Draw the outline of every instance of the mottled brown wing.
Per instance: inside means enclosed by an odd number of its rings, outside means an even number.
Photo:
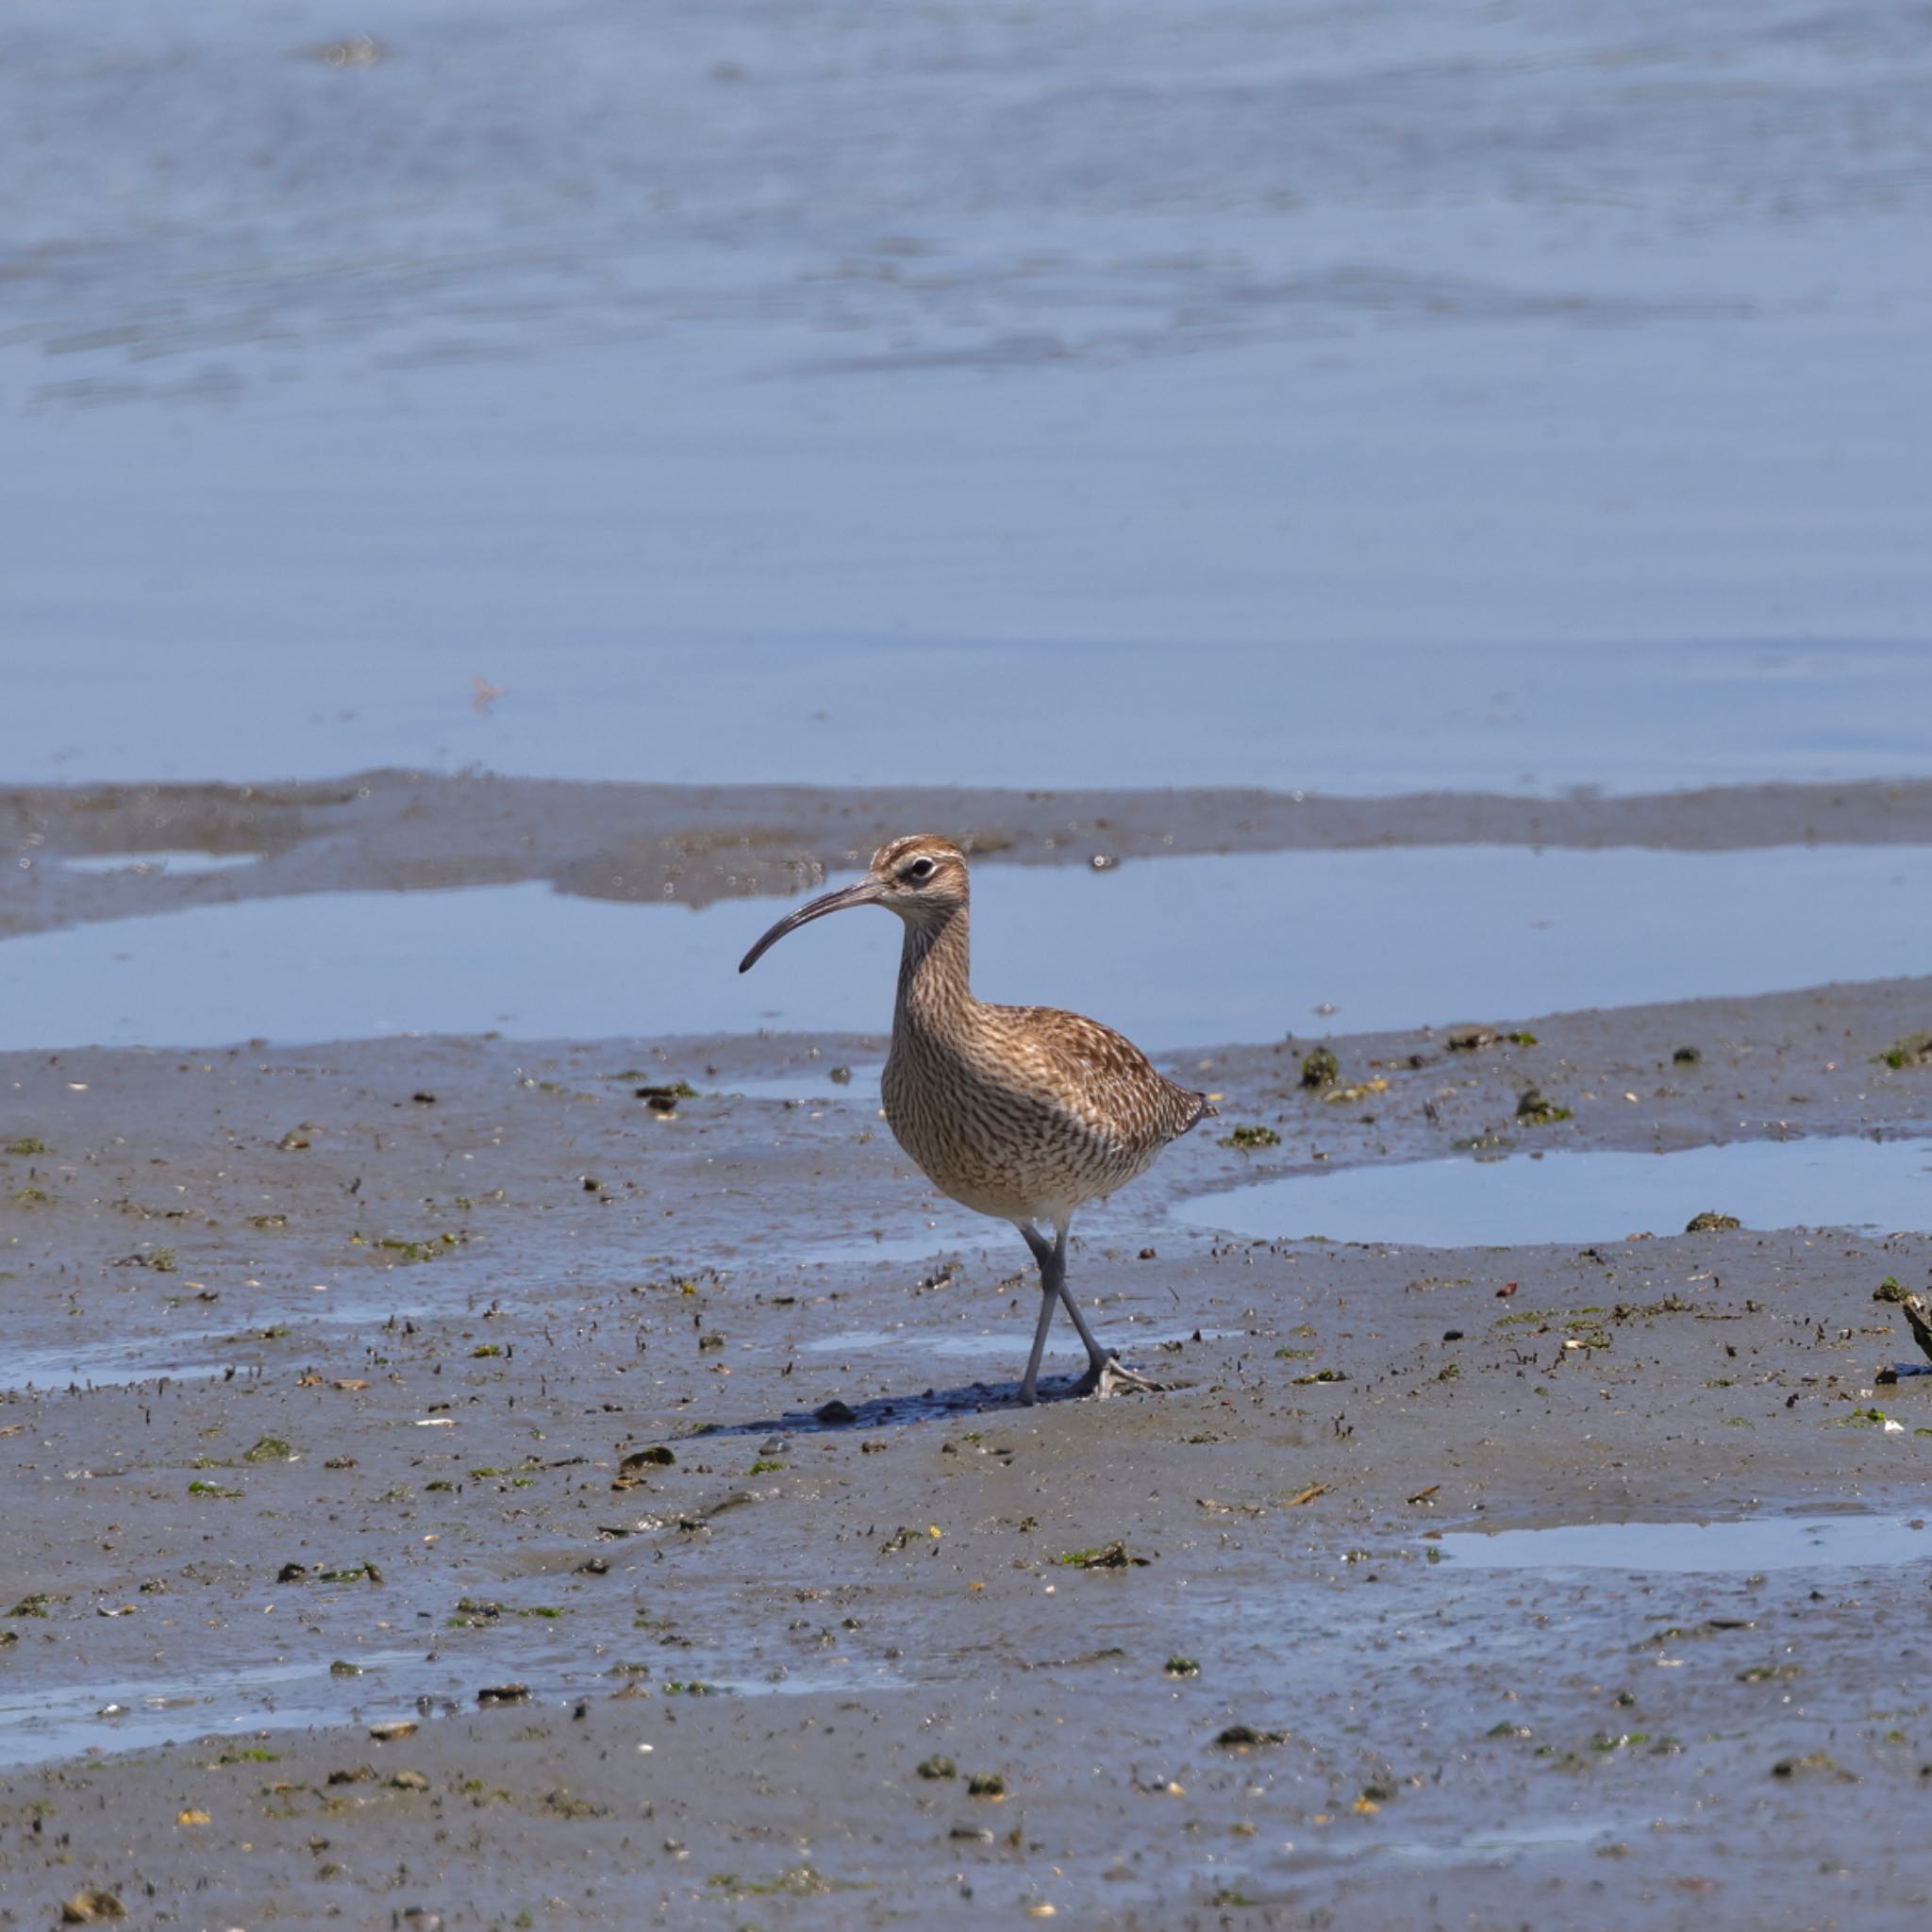
[[[1016,1067],[1024,1067],[1030,1085],[1077,1117],[1090,1130],[1121,1141],[1160,1144],[1177,1138],[1212,1111],[1205,1094],[1180,1087],[1157,1071],[1141,1051],[1114,1029],[1079,1014],[1041,1007],[986,1008],[1016,1050]]]

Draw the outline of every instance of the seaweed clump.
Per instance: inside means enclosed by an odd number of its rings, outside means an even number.
[[[1571,1109],[1549,1100],[1535,1087],[1529,1087],[1520,1095],[1516,1108],[1516,1118],[1523,1124],[1540,1125],[1550,1124],[1572,1118]]]
[[[1932,1065],[1932,1032],[1921,1031],[1902,1036],[1875,1057],[1876,1061],[1895,1070]]]

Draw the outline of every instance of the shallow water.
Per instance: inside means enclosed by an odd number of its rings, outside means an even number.
[[[11,1345],[0,1360],[0,1390],[16,1391],[101,1387],[140,1382],[163,1377],[194,1377],[220,1374],[235,1363],[223,1357],[217,1346],[229,1333],[201,1330],[186,1336],[128,1341],[108,1341],[25,1348]]]
[[[275,1748],[275,1732],[320,1724],[370,1724],[428,1710],[472,1707],[477,1685],[513,1680],[528,1684],[537,1712],[565,1697],[606,1696],[622,1676],[612,1662],[629,1654],[620,1638],[600,1646],[509,1622],[439,1642],[423,1631],[424,1647],[348,1648],[359,1674],[332,1675],[324,1644],[309,1658],[248,1664],[199,1678],[92,1679],[0,1697],[0,1765],[22,1766],[174,1742],[194,1753]],[[1843,1571],[1932,1561],[1932,1543],[1922,1517],[1842,1513],[1712,1522],[1574,1524],[1541,1529],[1444,1533],[1428,1545],[1461,1571],[1607,1570],[1633,1574],[1743,1574],[1806,1569]],[[924,1673],[857,1656],[818,1657],[808,1663],[774,1657],[684,1652],[675,1665],[642,1676],[657,1696],[665,1695],[664,1677],[709,1685],[723,1693],[757,1696],[906,1689],[932,1674],[953,1678],[962,1660],[942,1643]],[[1568,1838],[1569,1825],[1474,1834],[1464,1848],[1510,1852]],[[1372,1848],[1377,1856],[1407,1856],[1398,1841]],[[1574,1833],[1593,1837],[1604,1827],[1578,1822]]]
[[[71,871],[99,874],[121,872],[147,873],[161,872],[192,874],[236,870],[259,862],[259,853],[220,853],[188,850],[157,850],[139,853],[63,856],[55,862]]]
[[[1924,907],[1932,901],[1932,848],[1830,846],[1704,853],[1441,847],[1164,858],[1113,868],[986,867],[975,889],[974,983],[982,997],[1065,1006],[1103,1018],[1151,1049],[1413,1026],[1914,974],[1924,969]],[[781,908],[773,900],[730,901],[699,909],[582,900],[523,884],[434,891],[330,893],[223,905],[0,941],[0,1048],[330,1040],[418,1031],[583,1039],[776,1029],[878,1033],[889,1027],[898,929],[874,911],[814,923],[741,977],[736,960]],[[868,1106],[868,1089],[834,1089],[827,1067],[825,1098]]]
[[[1291,1870],[1343,1862],[1386,1860],[1391,1863],[1438,1866],[1452,1860],[1470,1860],[1506,1866],[1536,1854],[1561,1852],[1608,1840],[1641,1826],[1604,1820],[1556,1819],[1523,1824],[1513,1828],[1478,1831],[1452,1840],[1425,1840],[1399,1839],[1346,1845],[1298,1845],[1290,1862]],[[1656,1820],[1645,1818],[1642,1826],[1654,1825]]]
[[[1932,1561],[1932,1543],[1923,1518],[1833,1513],[1825,1516],[1763,1516],[1740,1521],[1579,1524],[1488,1533],[1446,1531],[1433,1546],[1443,1556],[1474,1567],[1516,1569],[1608,1568],[1622,1571],[1687,1574],[1753,1573],[1791,1568],[1844,1568]]]
[[[130,1334],[71,1340],[30,1346],[9,1345],[0,1357],[0,1391],[84,1389],[142,1382],[163,1377],[200,1377],[247,1370],[262,1328],[297,1333],[324,1324],[357,1324],[371,1330],[390,1320],[421,1312],[422,1297],[336,1289],[255,1301],[231,1290],[222,1298],[226,1306],[219,1323],[202,1323],[165,1334]],[[450,1300],[462,1300],[472,1291],[470,1282],[454,1276],[439,1283]],[[156,1312],[144,1308],[125,1325],[135,1328]]]
[[[417,1717],[419,1698],[437,1708],[471,1707],[479,1683],[526,1681],[534,1712],[572,1695],[608,1695],[613,1687],[608,1648],[576,1649],[559,1640],[541,1646],[498,1644],[492,1657],[481,1643],[438,1650],[387,1649],[350,1653],[360,1674],[339,1676],[319,1657],[238,1667],[211,1676],[40,1687],[29,1696],[0,1695],[0,1767],[33,1766],[105,1752],[124,1753],[169,1743],[233,1752],[252,1747],[275,1751],[275,1731]],[[786,1664],[709,1670],[689,1663],[675,1674],[733,1695],[788,1695],[904,1689],[908,1681],[886,1663],[829,1657],[800,1668]]]
[[[799,1355],[849,1356],[905,1352],[954,1360],[1011,1356],[1015,1371],[1029,1345],[1038,1310],[1030,1278],[1020,1307],[1003,1329],[982,1329],[962,1333],[915,1326],[844,1331],[812,1338],[798,1346]],[[1104,1340],[1133,1357],[1164,1343],[1220,1340],[1226,1331],[1188,1325],[1167,1328],[1122,1322],[1118,1317],[1095,1316],[1095,1325],[1110,1327]],[[1065,1328],[1062,1318],[1050,1337],[1046,1360],[1061,1357],[1084,1369],[1085,1354]]]
[[[238,1667],[214,1679],[151,1678],[136,1682],[97,1681],[79,1686],[37,1688],[32,1695],[0,1698],[0,1762],[16,1766],[57,1761],[94,1751],[131,1751],[167,1742],[210,1738],[236,1744],[258,1729],[413,1715],[414,1698],[427,1690],[432,1673],[440,1690],[450,1674],[427,1665],[421,1652],[392,1648],[360,1655],[361,1676],[332,1676],[326,1660],[307,1659]]]
[[[1840,1226],[1891,1231],[1932,1226],[1932,1141],[1840,1137],[1733,1142],[1662,1153],[1585,1150],[1382,1164],[1269,1179],[1188,1203],[1175,1212],[1187,1224],[1251,1236],[1319,1236],[1340,1241],[1449,1247],[1614,1241],[1631,1233],[1676,1234],[1704,1210],[1735,1215],[1747,1229]]]
[[[393,0],[370,59],[327,58],[344,25],[325,0],[146,10],[13,0],[0,103],[18,274],[1,360],[0,586],[9,659],[1,777],[247,777],[427,763],[576,775],[1016,783],[1230,781],[1337,789],[1632,787],[1931,769],[1924,302],[1924,40],[1883,0],[1690,5],[1488,9],[1198,8],[1176,0],[971,14],[732,0],[675,16],[603,0]]]

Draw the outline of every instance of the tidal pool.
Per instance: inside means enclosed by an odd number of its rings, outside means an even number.
[[[1347,1168],[1326,1174],[1285,1175],[1189,1202],[1175,1212],[1187,1224],[1249,1236],[1303,1237],[1435,1247],[1491,1246],[1618,1240],[1630,1233],[1675,1234],[1705,1210],[1734,1215],[1749,1229],[1840,1226],[1893,1230],[1932,1226],[1932,1141],[1840,1137],[1735,1142],[1667,1153],[1578,1150],[1479,1161],[1469,1157]]]
[[[1476,1567],[1515,1569],[1607,1568],[1631,1572],[1745,1573],[1795,1568],[1885,1565],[1932,1560],[1932,1538],[1925,1533],[1925,1519],[1848,1513],[1807,1516],[1761,1516],[1736,1521],[1574,1524],[1544,1528],[1444,1533],[1433,1546],[1444,1557]]]
[[[1923,971],[1925,904],[1932,903],[1932,846],[1780,847],[1740,852],[1589,851],[1463,846],[1187,857],[1091,868],[983,865],[975,875],[974,982],[982,997],[1069,1007],[1115,1024],[1150,1050],[1510,1018],[1591,1007],[1753,993]],[[282,1044],[411,1032],[504,1032],[520,1039],[577,1039],[783,1030],[883,1033],[890,1025],[898,943],[897,923],[876,910],[816,923],[741,977],[737,959],[783,906],[775,899],[733,900],[702,908],[583,899],[525,884],[258,898],[0,940],[0,1050],[91,1044],[211,1044],[258,1037]],[[823,1094],[864,1102],[869,1087],[835,1088],[826,1066]],[[1684,944],[1684,919],[1694,907],[1698,938]]]

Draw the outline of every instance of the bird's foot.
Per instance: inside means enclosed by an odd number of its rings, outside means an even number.
[[[1108,1357],[1103,1363],[1091,1367],[1074,1387],[1074,1393],[1078,1396],[1093,1395],[1102,1399],[1124,1394],[1163,1392],[1165,1386],[1126,1367],[1115,1357]]]

